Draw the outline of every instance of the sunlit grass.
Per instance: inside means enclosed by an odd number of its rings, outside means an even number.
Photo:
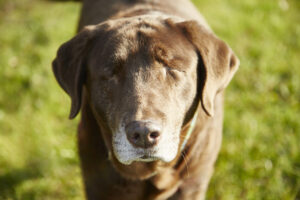
[[[277,0],[270,1],[248,0],[241,1],[225,0],[194,0],[196,4],[218,36],[227,41],[239,57],[241,61],[240,69],[231,83],[226,93],[226,101],[223,144],[208,193],[208,199],[221,199],[225,200],[238,199],[300,199],[300,151],[300,69],[299,65],[300,39],[300,2],[296,0],[291,1]],[[83,199],[83,189],[76,146],[76,128],[78,119],[74,121],[67,120],[70,104],[69,99],[56,82],[51,70],[51,63],[60,44],[72,37],[75,33],[80,7],[80,3],[63,3],[32,0],[0,0],[0,199]]]
[[[67,4],[32,1],[11,1],[7,2],[1,1],[0,18],[0,46],[1,50],[0,57],[0,88],[0,199],[83,199],[80,171],[76,150],[76,122],[69,121],[66,117],[68,111],[69,101],[67,96],[63,94],[55,81],[51,71],[51,62],[55,55],[58,46],[73,35],[76,29],[77,16],[79,12],[79,5],[66,3]]]

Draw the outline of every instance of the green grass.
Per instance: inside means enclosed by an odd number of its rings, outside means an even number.
[[[233,200],[238,199],[279,199],[289,200],[300,199],[300,39],[300,0],[289,0],[287,6],[285,0],[246,0],[242,1],[224,0],[193,0],[218,36],[229,43],[241,60],[241,67],[227,90],[223,145],[209,189],[207,199]],[[67,119],[70,105],[70,101],[55,81],[51,68],[51,62],[60,44],[72,37],[75,33],[80,7],[78,3],[63,3],[32,0],[0,0],[0,199],[83,199],[84,196],[76,147],[76,125],[79,120],[71,121]]]

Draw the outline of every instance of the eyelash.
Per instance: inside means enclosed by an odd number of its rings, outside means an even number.
[[[167,73],[175,80],[179,79],[178,78],[178,75],[175,73],[178,73],[174,71],[176,70],[171,69],[167,69]]]
[[[101,78],[104,80],[109,80],[116,79],[118,75],[118,74],[122,73],[122,65],[121,61],[117,61],[119,62],[115,62],[113,65],[112,63],[113,67],[113,68],[107,71],[111,71],[109,72]]]
[[[165,66],[166,70],[166,74],[167,73],[175,80],[177,80],[180,73],[185,73],[185,71],[181,71],[173,68],[171,68],[167,66]]]
[[[106,81],[114,79],[117,77],[117,73],[118,73],[114,68],[112,71],[102,75],[100,77],[101,80]]]

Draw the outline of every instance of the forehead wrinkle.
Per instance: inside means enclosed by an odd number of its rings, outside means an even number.
[[[116,47],[112,57],[114,59],[126,60],[127,57],[129,57],[129,53],[134,53],[139,51],[143,53],[144,52],[149,52],[148,46],[149,42],[146,42],[154,35],[158,32],[162,32],[161,30],[165,26],[161,20],[154,19],[150,17],[144,16],[142,17],[137,17],[134,19],[121,20],[116,22],[114,27],[116,28],[114,31],[115,34],[113,44]]]
[[[136,41],[136,37],[132,30],[132,32],[130,33],[125,34],[127,35],[123,35],[119,36],[119,39],[117,44],[115,44],[115,50],[113,53],[113,55],[114,59],[119,60],[126,61],[129,56],[129,55],[138,51],[138,45]]]
[[[125,27],[123,31],[119,31],[119,32],[117,36],[117,40],[118,42],[114,44],[116,46],[115,50],[113,54],[115,59],[127,60],[128,57],[133,56],[138,56],[135,54],[141,53],[146,54],[144,53],[148,51],[147,47],[149,43],[148,41],[148,37],[146,33],[148,29],[148,28],[144,29],[140,29],[132,28],[132,26],[130,26],[125,29]],[[153,31],[153,28],[148,30]]]
[[[149,52],[154,60],[168,67],[173,68],[180,70],[186,71],[193,62],[194,56],[196,56],[195,52],[191,46],[189,45],[191,44],[186,44],[181,38],[173,37],[170,35],[166,37],[168,39],[161,39],[160,34],[158,33],[157,32],[151,42],[151,47]],[[185,56],[187,55],[193,55],[191,56]],[[170,32],[169,30],[167,33]]]

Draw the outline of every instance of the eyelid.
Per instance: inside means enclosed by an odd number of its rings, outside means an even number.
[[[108,69],[104,71],[102,71],[102,72],[99,76],[100,80],[106,81],[108,80],[115,79],[117,78],[117,74],[120,72],[115,68],[111,68],[113,69]]]
[[[178,69],[166,66],[165,65],[166,74],[167,74],[172,77],[172,80],[173,78],[176,82],[181,76],[185,76],[182,74],[185,74],[185,71],[178,70]]]
[[[185,73],[186,73],[186,71],[175,68],[174,68],[164,65],[164,66],[167,70],[180,72]]]

